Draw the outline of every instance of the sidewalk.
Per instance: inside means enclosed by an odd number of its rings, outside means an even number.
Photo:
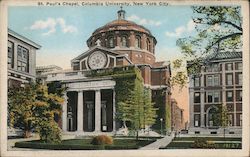
[[[156,141],[150,144],[145,146],[145,147],[140,148],[140,150],[153,150],[161,148],[159,147],[164,147],[168,145],[172,140],[174,138],[173,134],[169,136],[165,136],[164,138],[159,139]]]

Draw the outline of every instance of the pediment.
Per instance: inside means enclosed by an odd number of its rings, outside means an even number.
[[[105,55],[114,56],[114,57],[118,55],[119,55],[119,54],[113,51],[103,47],[97,46],[95,46],[81,54],[75,58],[71,60],[72,64],[74,62],[78,62],[89,56],[93,53],[97,51],[99,51],[105,54]]]

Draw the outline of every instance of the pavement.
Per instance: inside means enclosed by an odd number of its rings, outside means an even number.
[[[164,138],[159,139],[156,141],[152,143],[141,148],[139,149],[142,150],[155,150],[161,148],[159,147],[164,147],[168,145],[172,140],[174,138],[173,133],[172,135],[163,137]]]

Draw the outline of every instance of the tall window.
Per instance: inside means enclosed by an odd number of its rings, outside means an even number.
[[[215,91],[214,94],[214,102],[219,102],[220,100],[220,92],[219,91]]]
[[[237,90],[236,93],[236,101],[242,101],[242,90]]]
[[[208,92],[207,95],[207,102],[209,103],[213,102],[213,92]]]
[[[199,127],[200,125],[200,115],[199,114],[195,114],[194,117],[194,125],[195,127]]]
[[[242,62],[239,62],[235,64],[236,68],[236,70],[242,70]]]
[[[236,84],[241,85],[242,85],[243,82],[242,77],[242,73],[236,73]]]
[[[233,85],[233,74],[226,74],[226,85]]]
[[[231,63],[227,63],[226,66],[226,70],[228,71],[233,70],[233,64]]]
[[[213,64],[213,70],[214,72],[218,72],[219,70],[219,64],[217,63],[218,64]]]
[[[149,52],[151,48],[151,44],[149,39],[147,39],[146,43],[147,49]]]
[[[141,48],[141,41],[140,36],[136,36],[135,41],[135,47],[137,48]]]
[[[198,92],[194,93],[194,103],[200,103],[200,94],[201,93]]]
[[[28,49],[25,48],[19,45],[18,44],[17,51],[17,69],[20,71],[29,72],[28,64],[29,60],[29,53]]]
[[[214,86],[216,86],[220,85],[219,76],[220,75],[215,75],[214,78]]]
[[[227,91],[226,94],[226,98],[227,102],[232,102],[233,100],[233,91]]]
[[[213,76],[209,75],[211,76],[207,76],[207,86],[213,86]]]
[[[109,37],[108,40],[108,46],[111,48],[115,47],[114,46],[114,37]]]
[[[122,47],[128,47],[127,42],[127,37],[126,36],[122,36],[121,39],[121,43]]]
[[[199,87],[200,85],[200,77],[196,76],[194,79],[194,87]]]
[[[14,43],[10,41],[8,41],[8,68],[13,68],[14,66]]]

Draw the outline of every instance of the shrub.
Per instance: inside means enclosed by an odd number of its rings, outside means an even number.
[[[40,121],[40,126],[37,128],[38,130],[41,141],[43,141],[47,143],[60,143],[61,141],[61,131],[56,122],[54,121],[42,121],[41,123]]]
[[[113,144],[113,140],[112,137],[105,135],[101,135],[94,137],[91,142],[91,144],[96,145],[109,145]]]
[[[194,143],[193,145],[192,143],[192,148],[207,148],[212,149],[216,148],[216,144],[212,141],[208,141],[204,138],[199,138],[195,140]]]

